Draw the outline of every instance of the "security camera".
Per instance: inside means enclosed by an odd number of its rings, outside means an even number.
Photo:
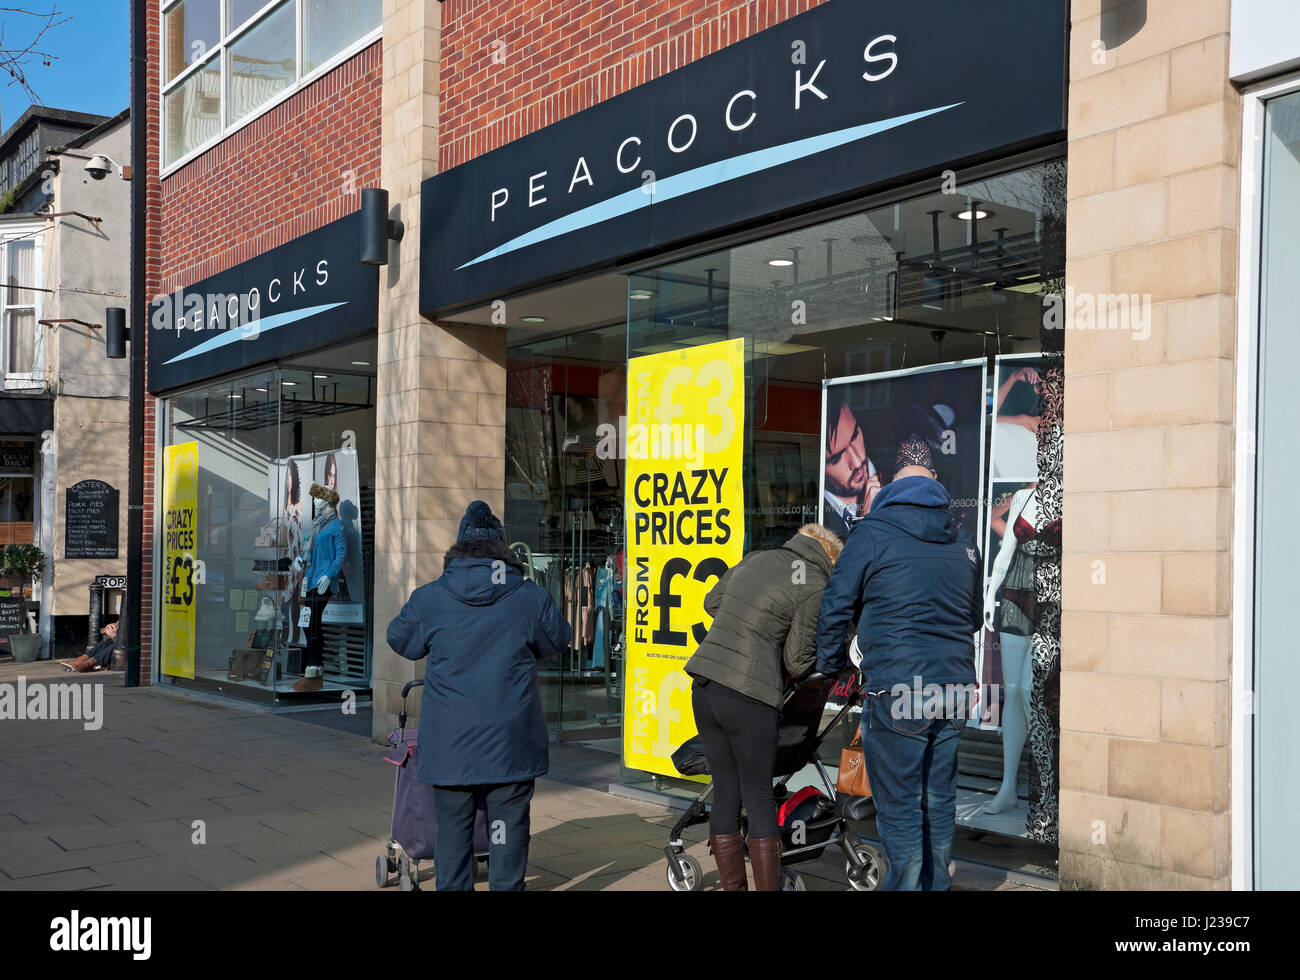
[[[108,157],[101,154],[97,154],[90,159],[86,164],[84,168],[87,173],[96,181],[102,181],[112,171],[112,164]]]

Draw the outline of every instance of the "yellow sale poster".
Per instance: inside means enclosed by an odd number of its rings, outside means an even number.
[[[628,409],[626,483],[626,562],[625,581],[627,653],[624,701],[624,763],[631,768],[671,776],[680,775],[670,762],[672,753],[696,732],[690,698],[691,679],[682,669],[707,632],[710,621],[703,608],[704,597],[722,575],[743,556],[744,510],[742,460],[744,436],[744,340],[737,339],[631,359],[628,365]]]
[[[160,649],[163,674],[193,679],[195,652],[195,567],[197,528],[198,444],[191,442],[166,447],[164,466],[163,521],[163,555],[161,591],[161,626]]]

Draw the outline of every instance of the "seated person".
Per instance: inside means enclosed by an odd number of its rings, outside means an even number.
[[[80,657],[63,663],[66,670],[78,672],[89,672],[108,668],[113,651],[116,646],[119,627],[118,621],[106,625],[101,632],[102,639],[89,651]]]

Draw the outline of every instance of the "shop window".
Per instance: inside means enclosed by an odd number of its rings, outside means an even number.
[[[269,702],[298,698],[337,700],[344,691],[370,688],[373,621],[373,552],[375,405],[374,377],[338,367],[361,355],[374,362],[373,346],[311,355],[310,359],[176,394],[167,399],[161,521],[168,530],[158,556],[159,662],[164,679]],[[313,622],[307,574],[316,530],[331,519],[341,523],[346,553],[320,619]],[[296,689],[314,653],[310,640],[320,632],[321,687]],[[338,491],[339,500],[332,515],[309,493],[314,482]]]
[[[378,36],[382,20],[382,0],[176,0],[164,2],[163,19],[164,54],[163,65],[164,167],[172,166],[242,125],[304,83]]]

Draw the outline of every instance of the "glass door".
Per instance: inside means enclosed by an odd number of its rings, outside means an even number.
[[[1300,462],[1293,448],[1298,396],[1294,366],[1300,359],[1300,336],[1295,312],[1300,295],[1294,271],[1300,261],[1300,240],[1296,234],[1295,215],[1300,212],[1300,92],[1271,100],[1266,106],[1263,181],[1263,225],[1261,242],[1256,473],[1254,663],[1254,849],[1255,887],[1263,889],[1292,889],[1300,886],[1300,857],[1294,847],[1295,814],[1300,807],[1300,770],[1295,761],[1289,695],[1300,683],[1300,659],[1295,656],[1294,627],[1290,618],[1294,577],[1294,557],[1300,547],[1300,529],[1294,520],[1293,491],[1300,479]]]

